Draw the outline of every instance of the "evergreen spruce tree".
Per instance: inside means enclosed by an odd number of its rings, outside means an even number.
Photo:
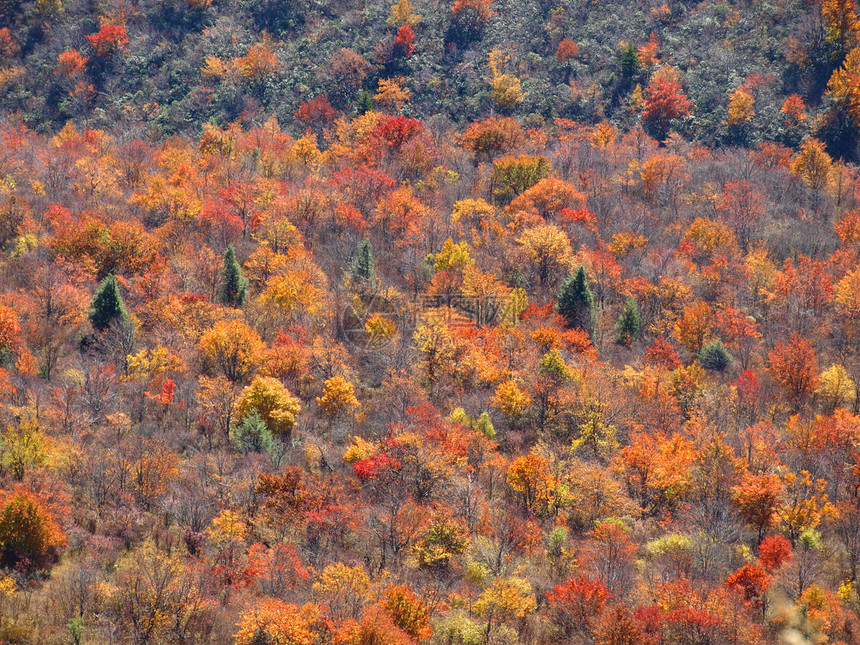
[[[236,451],[242,454],[254,452],[267,454],[275,465],[279,465],[285,454],[285,446],[279,437],[269,429],[256,408],[252,408],[251,412],[237,424],[231,427],[229,433],[229,438]]]
[[[616,324],[616,334],[617,342],[622,345],[629,348],[638,334],[641,326],[641,318],[636,301],[632,298],[628,297],[625,302],[623,310]]]
[[[594,299],[588,283],[585,267],[580,266],[574,274],[567,277],[563,282],[559,290],[557,298],[557,309],[559,313],[565,320],[568,326],[572,328],[579,328],[591,333],[593,325],[593,305]]]
[[[373,99],[371,94],[368,90],[364,89],[359,96],[355,104],[355,114],[360,116],[373,109]]]
[[[626,80],[632,79],[638,72],[640,67],[638,52],[631,43],[622,52],[620,64],[621,67],[622,77]]]
[[[115,321],[127,321],[129,317],[120,293],[118,284],[115,276],[111,274],[103,280],[92,298],[89,317],[94,329],[101,331],[107,328]]]
[[[349,271],[351,278],[356,282],[366,286],[370,286],[375,282],[376,274],[371,244],[369,240],[365,238],[358,244],[358,254]]]
[[[223,264],[221,272],[221,281],[218,294],[218,302],[224,305],[232,307],[240,307],[244,304],[247,294],[247,281],[243,276],[241,267],[236,259],[235,250],[231,243],[224,252],[223,257]]]
[[[733,361],[734,359],[719,339],[717,339],[703,346],[700,351],[697,357],[701,365],[706,369],[721,372],[725,371]]]

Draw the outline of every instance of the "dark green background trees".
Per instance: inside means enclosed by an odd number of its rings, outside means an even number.
[[[417,0],[413,4],[415,53],[395,60],[392,47],[399,25],[389,21],[393,1],[381,0],[314,3],[252,0],[235,3],[142,0],[129,15],[78,0],[60,2],[8,1],[0,16],[0,65],[6,80],[0,86],[0,105],[37,130],[56,131],[69,119],[100,128],[116,124],[139,138],[198,133],[203,123],[260,125],[272,114],[295,135],[312,125],[295,117],[304,102],[326,96],[342,115],[367,111],[380,79],[395,76],[412,95],[402,111],[423,119],[435,115],[461,125],[497,111],[488,80],[488,53],[497,48],[511,55],[506,70],[521,80],[524,98],[511,113],[536,125],[561,117],[593,124],[607,119],[624,130],[638,123],[635,88],[645,89],[653,72],[666,64],[677,68],[693,108],[691,118],[671,123],[687,137],[709,143],[756,145],[765,140],[797,146],[805,134],[815,131],[835,155],[856,156],[856,127],[831,109],[825,91],[832,72],[840,66],[851,43],[830,43],[819,5],[799,2],[662,6],[649,10],[630,0],[598,4],[503,0],[464,2],[457,11],[447,2]],[[756,114],[740,140],[727,121],[729,98],[740,87],[752,87]],[[90,40],[106,24],[124,27],[129,41],[109,55],[98,55]],[[812,116],[797,127],[787,122],[781,107],[793,93],[802,97]],[[75,50],[85,62],[76,72],[64,68],[57,57]],[[579,52],[571,59],[555,56],[563,39],[574,41]],[[251,65],[255,50],[271,53],[268,65]]]

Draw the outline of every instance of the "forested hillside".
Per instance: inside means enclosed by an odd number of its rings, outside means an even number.
[[[860,28],[852,1],[715,3],[457,1],[450,3],[205,0],[80,2],[0,0],[0,643],[27,645],[846,645],[860,643],[860,177],[856,165],[860,110]]]
[[[109,0],[1,0],[0,5],[0,105],[37,131],[54,133],[68,121],[158,139],[168,135],[197,136],[203,123],[259,125],[273,114],[291,134],[299,135],[317,122],[366,111],[371,105],[459,128],[495,112],[517,116],[536,128],[562,117],[594,125],[608,119],[626,131],[643,118],[653,137],[663,140],[669,121],[685,138],[709,144],[752,145],[768,140],[794,147],[811,131],[828,144],[830,153],[854,160],[858,141],[854,119],[860,116],[860,61],[851,59],[840,84],[830,80],[856,43],[857,20],[852,0],[766,0],[758,2],[673,2],[622,0],[606,2],[523,0],[401,0],[392,7],[391,0]],[[657,71],[665,78],[679,80],[689,101],[673,102],[662,87],[662,115],[641,114]]]

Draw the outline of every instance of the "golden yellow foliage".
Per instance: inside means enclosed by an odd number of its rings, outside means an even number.
[[[491,94],[497,106],[503,109],[513,108],[524,100],[525,94],[522,90],[520,79],[514,75],[503,71],[510,57],[502,49],[498,48],[489,51],[488,62],[492,75],[490,83],[492,89]]]
[[[390,16],[387,22],[391,25],[398,27],[405,25],[414,26],[420,23],[422,19],[422,15],[414,13],[411,0],[400,0],[392,6]]]
[[[359,436],[353,436],[351,440],[351,444],[344,453],[343,460],[349,463],[353,463],[367,458],[374,454],[376,450],[376,445],[368,441]]]
[[[342,413],[353,413],[360,405],[354,393],[354,385],[341,376],[335,376],[325,381],[323,392],[321,396],[316,398],[318,406],[330,417],[336,416]]]
[[[448,238],[439,253],[435,255],[434,266],[434,271],[438,272],[443,271],[461,271],[467,267],[472,266],[474,262],[470,255],[468,242],[464,241],[455,244],[451,238]]]
[[[500,411],[512,420],[517,420],[523,416],[531,404],[531,398],[527,392],[521,389],[514,380],[509,379],[501,383],[496,389],[491,405]]]
[[[537,271],[540,282],[544,283],[549,279],[551,274],[563,274],[573,267],[574,263],[573,253],[569,237],[563,230],[554,225],[542,225],[525,230],[517,240],[528,258],[537,267]]]
[[[793,172],[801,178],[810,188],[819,189],[825,187],[832,165],[832,159],[826,151],[823,143],[813,138],[807,138],[802,145],[800,153],[796,158],[792,166]]]
[[[256,411],[267,427],[274,433],[289,436],[301,407],[299,401],[295,398],[281,381],[275,378],[262,376],[256,376],[250,385],[244,389],[237,405],[237,414],[241,419]]]
[[[503,109],[510,109],[521,103],[525,98],[525,94],[522,89],[520,79],[511,74],[502,74],[493,77],[491,84],[492,90],[491,94],[497,106]]]
[[[479,616],[492,616],[496,621],[507,622],[524,618],[536,610],[537,606],[535,597],[531,585],[525,578],[517,577],[497,578],[481,595],[475,603],[474,610]]]
[[[856,270],[848,273],[840,280],[835,289],[835,299],[836,307],[839,312],[852,320],[856,320],[860,319],[860,270]]]
[[[751,122],[755,115],[755,99],[752,94],[740,88],[732,93],[729,99],[727,121],[730,126],[740,126],[745,125]]]
[[[832,409],[853,403],[855,397],[856,385],[846,369],[840,364],[835,364],[822,371],[819,377],[819,385],[815,392],[824,402],[826,407]]]
[[[645,106],[645,102],[643,94],[643,90],[641,84],[638,82],[627,101],[628,108],[632,113],[637,114],[643,110]]]
[[[402,109],[411,98],[411,91],[407,88],[402,87],[402,78],[396,79],[379,79],[377,92],[374,96],[374,100],[388,107],[398,111]]]
[[[163,346],[159,345],[150,350],[142,350],[136,354],[127,356],[127,372],[125,378],[130,379],[139,378],[149,378],[167,373],[183,373],[187,368],[185,362],[178,356]]]
[[[316,597],[324,601],[328,606],[333,618],[340,620],[348,618],[356,618],[362,607],[369,597],[370,587],[370,578],[361,565],[349,566],[343,563],[336,563],[327,565],[313,585],[313,591]]]
[[[218,367],[229,381],[240,381],[248,377],[258,364],[264,345],[258,333],[242,321],[219,321],[201,337],[199,344],[200,349],[206,361]]]

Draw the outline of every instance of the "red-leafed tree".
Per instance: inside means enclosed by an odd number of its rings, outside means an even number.
[[[94,34],[86,36],[93,50],[98,57],[105,59],[110,57],[115,54],[124,52],[129,42],[128,36],[125,27],[121,25],[109,25],[102,26],[100,30]]]
[[[753,528],[757,531],[759,542],[763,538],[765,531],[776,524],[777,520],[776,510],[779,503],[782,486],[780,478],[776,475],[757,475],[745,473],[741,482],[732,489],[733,497],[742,518]]]
[[[600,614],[611,597],[611,593],[605,585],[599,580],[580,575],[555,586],[552,591],[547,592],[546,596],[553,622],[564,631],[567,636],[575,632],[585,632],[589,631],[593,622]]]
[[[414,41],[415,37],[413,28],[409,25],[402,25],[398,30],[396,37],[393,44],[392,55],[397,58],[409,59],[415,51]]]
[[[776,534],[765,537],[758,546],[759,563],[766,571],[771,572],[776,570],[793,559],[793,552],[790,541],[781,535]]]
[[[327,125],[333,122],[336,118],[338,114],[337,110],[333,107],[327,95],[323,94],[307,101],[302,102],[294,115],[297,119],[312,126],[317,125]]]
[[[645,106],[642,115],[643,123],[654,137],[660,140],[664,139],[668,133],[671,121],[677,119],[689,116],[692,107],[683,90],[678,72],[670,66],[665,66],[654,73],[652,78],[644,93]]]
[[[772,351],[768,353],[769,372],[774,380],[784,390],[789,401],[796,407],[800,406],[812,392],[818,383],[818,364],[815,350],[810,340],[795,333],[791,333],[790,341],[777,343]]]
[[[771,583],[771,579],[766,570],[758,566],[748,563],[746,563],[726,579],[726,585],[729,587],[736,587],[743,591],[744,599],[757,607],[762,607],[764,603],[764,596]]]

